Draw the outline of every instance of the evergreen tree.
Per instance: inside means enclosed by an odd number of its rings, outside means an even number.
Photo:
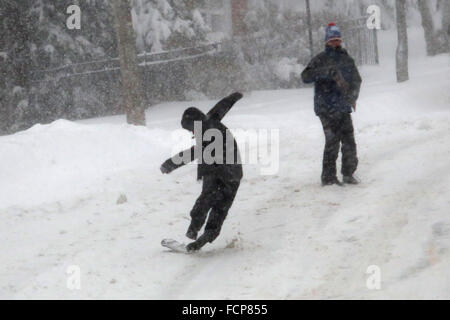
[[[133,22],[135,30],[137,34],[137,44],[139,52],[155,52],[177,48],[190,47],[203,43],[206,38],[206,33],[208,29],[202,17],[197,8],[204,1],[182,0],[133,0]]]

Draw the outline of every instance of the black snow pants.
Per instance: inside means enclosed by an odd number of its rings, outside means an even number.
[[[325,148],[323,157],[322,182],[329,182],[336,179],[336,163],[338,156],[341,142],[342,144],[341,150],[342,152],[342,164],[341,173],[345,176],[351,176],[356,170],[358,163],[356,145],[354,135],[354,131],[351,114],[349,113],[336,112],[332,114],[320,114],[319,116],[322,123],[325,136]]]
[[[190,213],[192,220],[189,228],[198,232],[204,224],[209,211],[209,216],[206,224],[204,233],[196,241],[199,247],[216,239],[221,231],[222,225],[234,200],[236,194],[240,184],[240,181],[225,181],[212,175],[205,175],[203,178],[203,182],[202,191]]]

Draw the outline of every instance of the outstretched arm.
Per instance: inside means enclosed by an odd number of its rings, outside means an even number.
[[[240,100],[243,96],[240,92],[235,92],[218,102],[206,115],[210,118],[214,118],[220,121],[238,100]]]
[[[171,158],[167,159],[161,166],[160,169],[163,174],[167,174],[185,165],[190,162],[192,162],[195,158],[195,146],[192,146],[192,147],[181,152]]]

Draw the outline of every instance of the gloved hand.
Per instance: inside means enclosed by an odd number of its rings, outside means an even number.
[[[328,71],[328,74],[331,79],[336,79],[338,75],[338,71],[337,68],[333,67],[330,67]]]
[[[329,74],[330,78],[334,80],[337,84],[340,89],[342,90],[345,95],[349,89],[349,85],[347,81],[345,79],[340,71],[340,70],[335,67],[331,67],[329,70]]]
[[[161,166],[160,169],[163,174],[169,174],[172,170],[173,172],[173,170],[167,162],[168,161],[164,162]]]
[[[236,101],[240,100],[243,96],[243,94],[239,92],[235,92],[233,93],[228,97],[230,98],[234,101]]]

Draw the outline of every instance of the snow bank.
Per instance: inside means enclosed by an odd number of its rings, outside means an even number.
[[[65,199],[92,192],[91,185],[97,180],[113,175],[117,172],[138,166],[149,166],[155,161],[160,159],[165,150],[164,142],[168,133],[163,130],[124,125],[115,125],[103,124],[95,126],[90,126],[63,120],[59,120],[47,125],[36,125],[29,129],[17,134],[0,138],[1,169],[4,183],[0,184],[0,193],[3,199],[0,204],[0,209],[17,204],[24,205],[31,205]]]

